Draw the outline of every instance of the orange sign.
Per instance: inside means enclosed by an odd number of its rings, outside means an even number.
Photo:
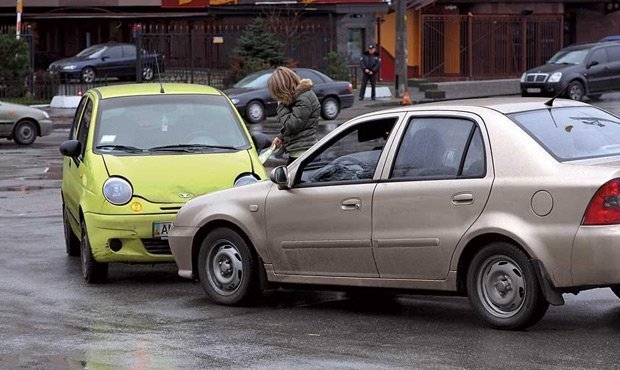
[[[162,0],[162,8],[206,8],[209,4],[209,0]]]

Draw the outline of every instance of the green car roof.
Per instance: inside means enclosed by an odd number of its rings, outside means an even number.
[[[97,94],[101,99],[114,98],[126,96],[153,95],[160,95],[161,93],[159,83],[142,83],[140,84],[127,84],[108,86],[95,88],[91,90]],[[221,95],[220,91],[209,86],[204,85],[177,83],[166,83],[162,84],[165,94],[202,94]]]

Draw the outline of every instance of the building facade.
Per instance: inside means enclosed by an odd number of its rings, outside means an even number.
[[[236,39],[254,18],[263,17],[269,20],[270,27],[284,43],[286,55],[297,65],[318,68],[325,62],[325,54],[333,50],[352,60],[357,60],[366,43],[374,42],[376,15],[388,11],[388,3],[383,0],[307,0],[285,1],[215,0],[24,0],[23,25],[29,27],[34,35],[35,63],[38,68],[45,68],[51,61],[72,55],[93,44],[113,41],[120,42],[132,42],[137,24],[143,32],[170,34],[194,31],[207,37],[217,36],[221,43],[206,46],[218,59],[218,66],[224,66],[236,44]],[[0,24],[6,26],[15,24],[15,6],[0,6]]]
[[[615,0],[573,1],[549,0],[537,2],[529,1],[467,0],[439,0],[435,1],[416,0],[408,2],[407,18],[408,30],[407,38],[408,66],[409,76],[443,80],[450,79],[479,79],[517,77],[525,70],[543,63],[564,46],[576,43],[594,42],[607,35],[620,34],[620,4]],[[382,78],[390,82],[394,77],[395,33],[396,14],[377,14],[382,19],[380,40],[383,63]]]

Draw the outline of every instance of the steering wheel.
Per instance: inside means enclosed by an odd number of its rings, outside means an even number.
[[[371,165],[351,156],[343,156],[334,160],[314,173],[310,180],[312,182],[342,181],[363,179],[368,177],[362,176],[371,169]]]

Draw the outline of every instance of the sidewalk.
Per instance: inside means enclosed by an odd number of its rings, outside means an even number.
[[[415,104],[439,101],[463,99],[480,98],[498,96],[511,96],[520,94],[520,79],[479,80],[473,81],[460,81],[440,82],[434,83],[419,79],[410,79],[408,89],[412,103]],[[395,87],[393,83],[381,83],[378,87],[389,88],[393,98],[381,99],[372,102],[372,106],[379,107],[391,107],[400,105],[401,98],[394,98],[395,94]],[[359,94],[359,89],[353,93]]]

